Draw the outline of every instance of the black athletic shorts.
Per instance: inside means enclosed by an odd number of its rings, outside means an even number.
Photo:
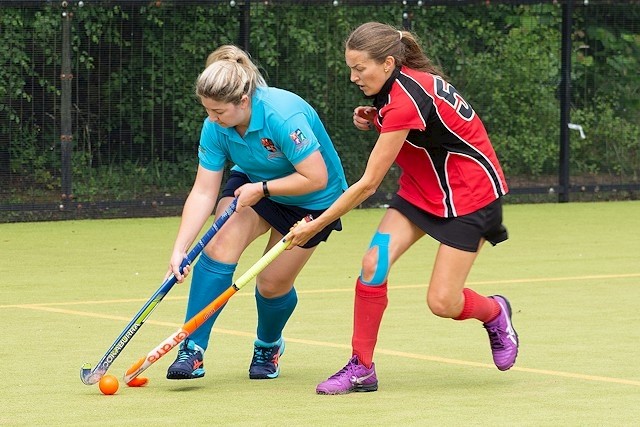
[[[477,252],[479,243],[482,238],[495,245],[508,239],[508,233],[502,222],[502,202],[500,198],[483,208],[470,214],[452,218],[444,218],[435,216],[413,205],[396,194],[389,203],[389,207],[397,210],[405,216],[419,228],[441,243],[464,251]]]
[[[273,201],[268,198],[263,198],[251,208],[257,212],[259,216],[269,223],[273,228],[283,235],[287,234],[293,225],[308,215],[311,215],[314,219],[322,214],[325,210],[312,210],[290,205],[281,204]],[[251,182],[246,174],[241,173],[237,171],[231,171],[228,180],[227,180],[221,193],[221,197],[234,197],[234,193],[236,189],[245,184]],[[332,231],[342,231],[341,219],[338,219],[323,229],[306,243],[302,248],[311,248],[316,246],[321,242],[327,240]]]

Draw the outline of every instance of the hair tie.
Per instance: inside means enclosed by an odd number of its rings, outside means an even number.
[[[399,42],[400,41],[401,41],[403,37],[403,34],[401,30],[398,30],[398,32],[400,36]]]

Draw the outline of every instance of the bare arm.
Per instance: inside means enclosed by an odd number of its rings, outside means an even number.
[[[359,205],[369,197],[374,194],[391,166],[395,160],[408,134],[408,129],[380,134],[378,139],[369,157],[366,168],[361,178],[351,186],[320,216],[309,223],[301,224],[291,232],[291,247],[305,244],[311,238],[329,224]]]
[[[296,172],[284,177],[268,181],[267,185],[270,195],[298,195],[305,194],[320,190],[326,187],[328,180],[328,174],[326,165],[319,150],[314,152],[301,162],[295,166]],[[238,198],[238,211],[247,206],[251,206],[258,202],[263,196],[263,186],[261,182],[246,184],[238,188],[235,193]]]
[[[199,166],[194,184],[185,203],[182,214],[181,222],[174,245],[169,268],[169,274],[175,274],[179,282],[184,281],[184,276],[179,273],[179,267],[187,252],[205,223],[212,213],[215,206],[220,188],[223,175],[222,171],[216,172],[207,170]]]

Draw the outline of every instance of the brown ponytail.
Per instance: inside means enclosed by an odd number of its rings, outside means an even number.
[[[383,63],[388,56],[392,56],[395,60],[398,67],[405,66],[417,70],[443,76],[443,72],[426,56],[413,33],[405,30],[399,30],[389,25],[376,22],[369,22],[359,26],[350,34],[345,43],[345,49],[366,52],[376,63]]]

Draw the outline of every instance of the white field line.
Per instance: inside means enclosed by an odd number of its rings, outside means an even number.
[[[625,385],[640,386],[640,381],[629,380],[622,378],[607,377],[568,372],[530,368],[514,366],[509,370],[519,372],[589,381],[620,384]],[[376,353],[416,360],[420,360],[438,363],[459,365],[490,369],[495,369],[494,365],[462,360],[452,359],[413,353],[403,352],[381,348],[377,348]],[[50,312],[77,316],[90,317],[127,322],[129,318],[104,314],[53,307],[52,305],[60,305],[64,303],[54,304],[29,304],[0,306],[0,308],[16,308]],[[287,337],[288,341],[312,346],[351,349],[350,345]],[[255,333],[215,328],[213,332],[223,334],[253,338]],[[148,324],[178,328],[183,325],[177,323],[148,320]],[[640,277],[640,274],[631,274],[627,275],[605,276],[586,276],[587,278]],[[352,292],[351,288],[319,291],[317,292]],[[554,280],[585,280],[585,276],[578,278],[559,278]],[[397,288],[412,288],[425,285],[412,285],[410,286],[400,286]],[[514,283],[527,282],[523,281],[503,281],[499,283]],[[80,301],[66,304],[73,305],[82,304]],[[86,302],[84,304],[97,303],[103,303],[100,301]],[[117,300],[117,302],[130,301],[140,301],[138,300]],[[553,281],[548,278],[543,281]]]
[[[631,273],[627,274],[603,275],[570,276],[568,277],[543,278],[513,279],[502,280],[472,281],[467,282],[466,285],[471,286],[482,285],[505,284],[539,283],[543,282],[548,283],[555,282],[578,281],[609,279],[619,279],[640,277],[640,273]],[[63,306],[82,305],[144,302],[149,299],[134,298],[129,299],[97,300],[76,301],[49,303],[21,304],[0,305],[0,309],[5,308],[25,308]],[[334,293],[353,292],[353,287],[347,288],[322,289],[312,290],[301,290],[297,289],[297,293],[303,294]],[[412,285],[405,285],[389,286],[389,290],[396,289],[403,289],[426,288],[428,284],[416,284]],[[177,300],[183,300],[187,298],[186,296],[176,297],[165,296],[164,301]],[[253,296],[252,292],[243,294],[240,293],[235,296]]]

